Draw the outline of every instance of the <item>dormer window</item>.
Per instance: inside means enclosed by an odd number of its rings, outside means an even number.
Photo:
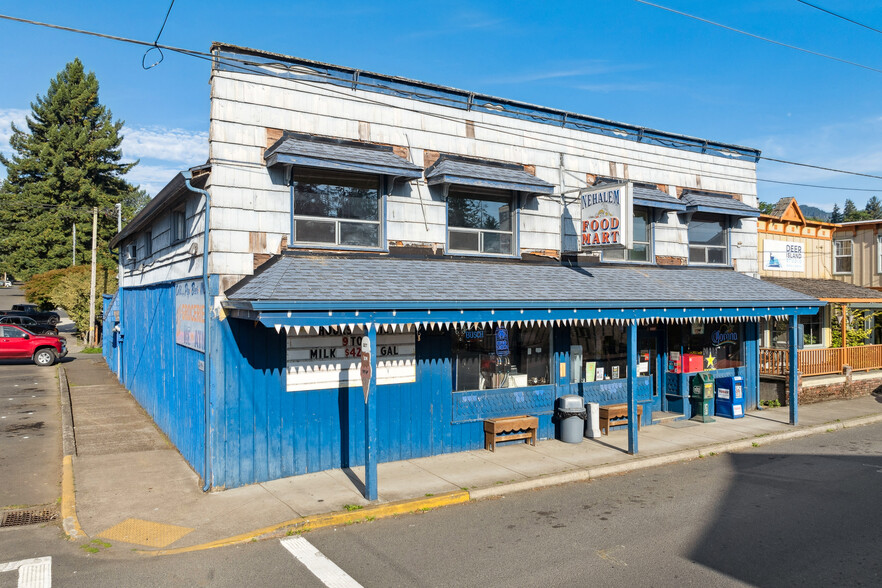
[[[512,218],[513,206],[511,195],[497,194],[482,194],[472,191],[467,192],[451,191],[448,196],[447,210],[448,236],[448,251],[453,252],[462,252],[497,255],[512,255],[514,239]]]
[[[295,171],[293,185],[293,242],[299,244],[312,244],[375,248],[380,247],[382,234],[381,225],[382,212],[381,177],[373,175],[360,175],[345,173],[335,173],[323,170],[306,169]]]
[[[718,215],[697,213],[690,220],[688,228],[689,250],[689,264],[725,264],[729,263],[728,254],[728,235],[727,218]]]

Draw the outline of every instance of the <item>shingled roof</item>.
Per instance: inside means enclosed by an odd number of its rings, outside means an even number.
[[[843,281],[831,279],[783,278],[763,277],[762,281],[777,285],[825,301],[864,303],[882,303],[882,292],[875,290],[854,285]]]

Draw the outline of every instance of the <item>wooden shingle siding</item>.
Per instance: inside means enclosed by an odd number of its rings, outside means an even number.
[[[365,140],[391,146],[419,166],[431,165],[439,154],[463,155],[524,165],[539,178],[569,191],[587,186],[590,178],[611,176],[665,186],[672,195],[687,187],[733,194],[747,204],[756,206],[755,164],[751,161],[735,160],[481,112],[470,111],[373,92],[356,91],[235,72],[215,71],[212,78],[210,138],[212,213],[210,273],[247,276],[254,271],[255,255],[277,254],[290,233],[290,193],[285,174],[265,167],[264,152],[285,130],[351,140]],[[397,185],[386,201],[385,241],[430,248],[446,243],[446,205],[439,189],[429,187],[421,180]],[[559,195],[521,197],[519,236],[520,252],[543,252],[578,249],[580,206],[576,200],[562,205]],[[154,262],[129,272],[142,284],[160,276],[194,276],[199,268],[187,254],[176,260],[166,220],[154,226]],[[683,220],[674,213],[661,215],[655,226],[655,255],[681,258],[688,256],[688,240]],[[742,246],[731,248],[734,265],[741,271],[757,273],[755,222],[749,219],[731,230],[730,238]],[[176,247],[185,249],[196,239],[201,253],[201,206],[196,211],[197,196],[186,209],[190,238]],[[266,236],[256,248],[251,235],[257,231]]]

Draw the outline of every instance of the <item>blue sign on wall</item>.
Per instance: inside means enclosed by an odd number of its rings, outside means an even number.
[[[506,328],[497,328],[495,332],[496,344],[496,356],[506,356],[510,355],[508,333]]]

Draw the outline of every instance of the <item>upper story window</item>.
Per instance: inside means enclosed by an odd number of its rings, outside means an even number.
[[[313,169],[295,170],[293,186],[293,215],[292,242],[298,244],[376,248],[381,246],[382,230],[381,221],[383,217],[381,187],[381,177],[377,175],[360,175]]]
[[[176,243],[182,241],[186,238],[186,221],[185,212],[182,208],[178,210],[174,210],[171,215],[171,237],[172,243]]]
[[[144,239],[144,257],[146,258],[152,256],[153,252],[153,236],[152,231],[146,231]]]
[[[716,264],[723,265],[729,263],[728,254],[728,229],[726,217],[704,213],[695,213],[690,220],[688,227],[689,251],[689,264]]]
[[[635,206],[633,210],[633,240],[631,249],[610,249],[603,252],[603,261],[616,261],[649,262],[653,261],[652,238],[652,217],[648,209]]]
[[[847,240],[836,240],[833,244],[833,274],[848,274],[852,273],[853,240]]]
[[[498,255],[513,255],[515,239],[514,230],[514,213],[513,196],[500,193],[482,193],[472,190],[467,192],[450,190],[447,201],[448,251]]]
[[[877,242],[877,273],[882,274],[882,234],[878,234],[876,238]]]

